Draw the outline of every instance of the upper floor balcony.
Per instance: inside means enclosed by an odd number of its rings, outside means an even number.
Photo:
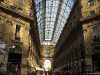
[[[80,21],[88,20],[94,18],[98,17],[99,15],[100,17],[100,8],[96,8],[96,9],[90,11],[84,12],[82,12],[82,15]]]
[[[29,20],[33,20],[33,16],[29,14],[25,14],[20,7],[13,5],[7,4],[3,2],[1,2],[0,5],[0,9],[4,11],[2,12],[6,11],[4,12],[8,12],[15,15],[16,16],[17,15]]]

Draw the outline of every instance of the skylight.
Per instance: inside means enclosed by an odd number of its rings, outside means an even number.
[[[72,8],[75,1],[76,0],[35,0],[36,13],[38,25],[39,33],[40,40],[41,44],[45,42],[49,41],[55,44],[56,44],[59,38],[65,24]]]

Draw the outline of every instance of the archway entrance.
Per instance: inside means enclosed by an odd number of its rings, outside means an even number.
[[[93,54],[92,57],[93,69],[94,72],[100,72],[100,54]]]
[[[22,51],[20,47],[16,45],[15,48],[10,48],[9,50],[8,59],[7,70],[8,70],[14,74],[15,75],[20,75],[21,67],[21,61],[22,55]]]

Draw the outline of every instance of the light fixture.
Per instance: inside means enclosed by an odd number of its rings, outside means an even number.
[[[13,45],[12,48],[15,48],[17,46]]]

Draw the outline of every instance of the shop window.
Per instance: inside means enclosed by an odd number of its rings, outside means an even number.
[[[88,2],[89,6],[95,5],[94,4],[94,0],[88,0]]]
[[[99,72],[100,70],[100,55],[98,54],[93,54],[92,57],[93,67],[93,71]]]

